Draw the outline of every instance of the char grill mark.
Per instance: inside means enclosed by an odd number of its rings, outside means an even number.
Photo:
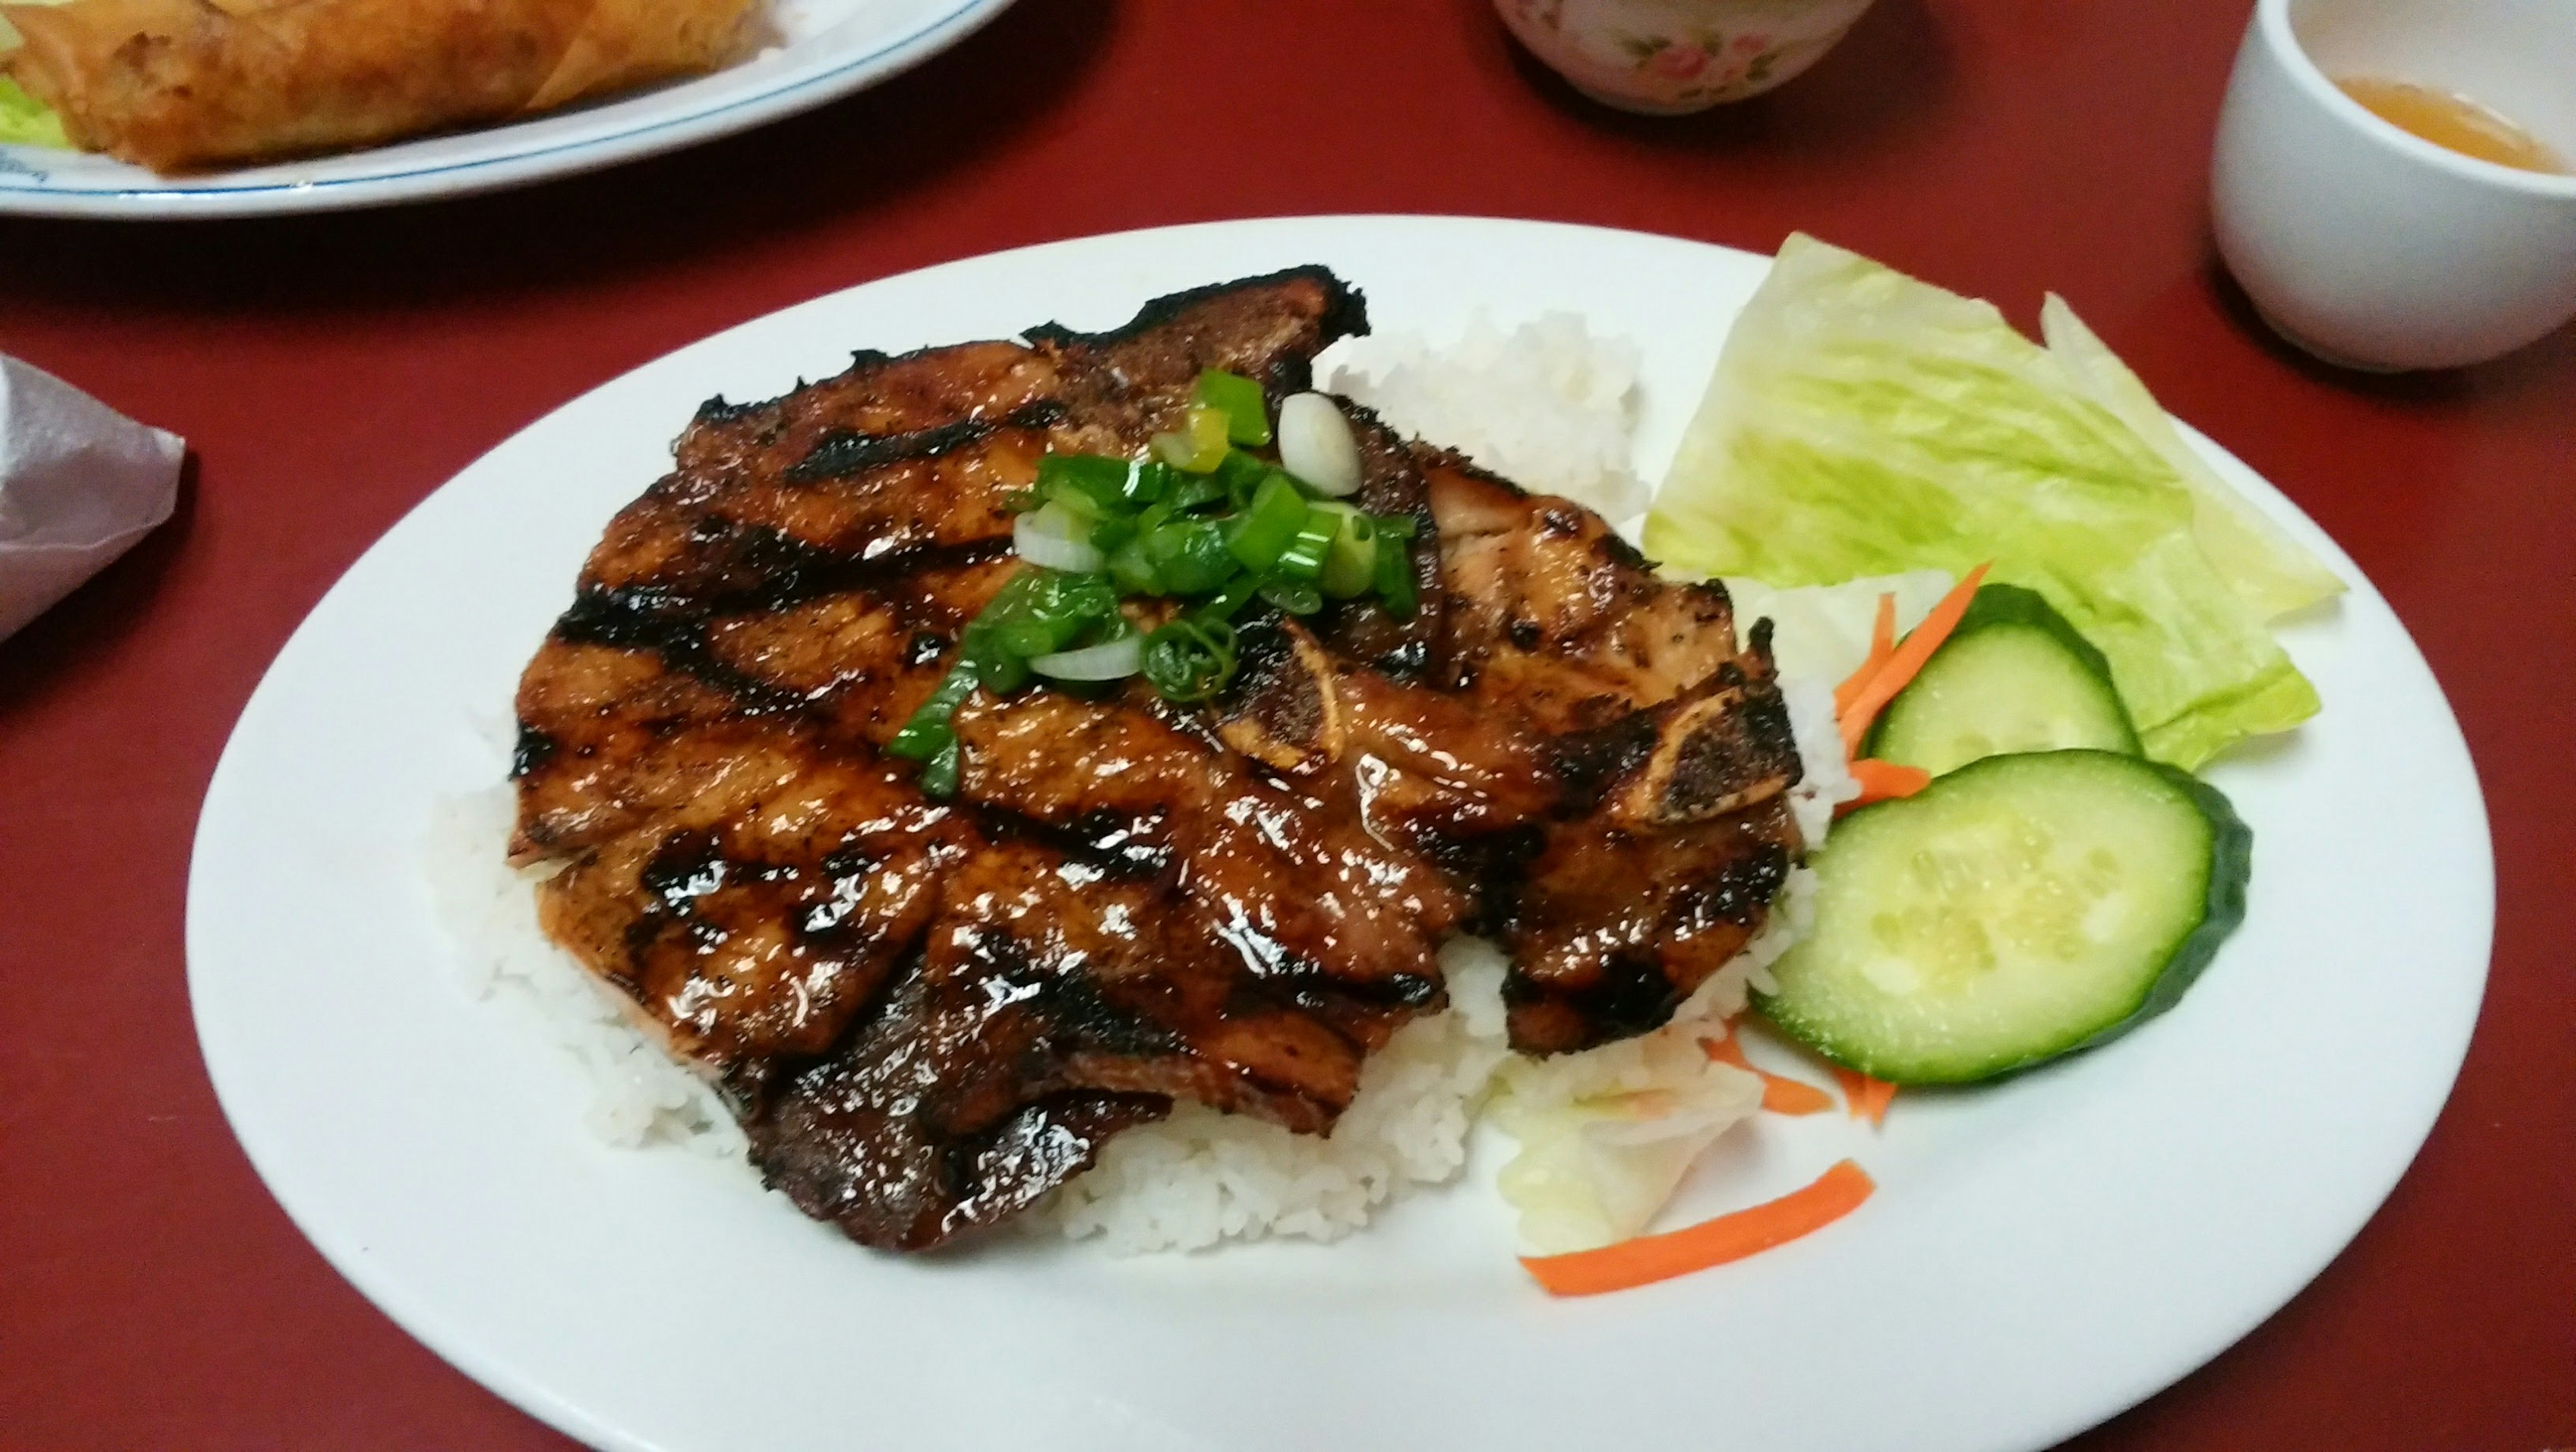
[[[1322,1133],[1351,1101],[1364,1059],[1407,1020],[1444,1004],[1437,947],[1470,926],[1505,939],[1515,1042],[1553,1051],[1651,1027],[1757,926],[1798,843],[1776,796],[1795,775],[1763,644],[1738,657],[1723,591],[1663,585],[1587,512],[1521,491],[1359,416],[1364,508],[1415,519],[1416,614],[1347,601],[1308,621],[1247,622],[1244,677],[1214,709],[1176,708],[1144,686],[971,698],[954,719],[966,763],[955,803],[931,802],[876,751],[938,682],[960,629],[1014,571],[1005,494],[1030,482],[1047,447],[1129,453],[1178,418],[1203,367],[1247,373],[1277,396],[1306,385],[1315,351],[1365,324],[1358,297],[1317,268],[1162,299],[1124,329],[856,358],[849,371],[763,404],[706,404],[675,445],[675,469],[613,520],[520,688],[516,860],[557,866],[539,894],[546,929],[631,1001],[645,1026],[726,1088],[770,1184],[870,1245],[919,1249],[1007,1217],[1089,1164],[1105,1139],[1188,1099]]]
[[[903,433],[867,434],[844,428],[827,428],[805,456],[784,471],[783,478],[792,484],[846,478],[887,465],[936,457],[986,438],[1002,427],[1043,429],[1061,420],[1066,410],[1059,401],[1047,400],[1022,406],[999,423],[978,416]]]

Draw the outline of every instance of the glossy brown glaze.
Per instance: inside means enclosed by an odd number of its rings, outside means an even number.
[[[1756,928],[1798,845],[1777,798],[1796,772],[1764,650],[1740,655],[1723,593],[1662,584],[1587,511],[1518,490],[1358,416],[1370,509],[1414,518],[1419,610],[1400,618],[1371,603],[1244,622],[1244,673],[1210,708],[1174,708],[1144,686],[970,697],[954,718],[965,764],[955,800],[934,803],[877,751],[940,679],[960,630],[1014,571],[1004,494],[1029,483],[1046,448],[1128,453],[1177,419],[1203,366],[1259,377],[1275,396],[1304,386],[1314,351],[1363,323],[1357,297],[1312,268],[1159,300],[1125,329],[860,358],[848,372],[763,405],[706,404],[676,446],[676,468],[612,522],[521,686],[517,861],[557,865],[540,890],[543,923],[679,1053],[727,1088],[770,1183],[867,1244],[920,1249],[1010,1215],[1090,1163],[1103,1139],[1188,1099],[1320,1134],[1351,1101],[1364,1059],[1408,1019],[1444,1004],[1438,947],[1470,927],[1499,934],[1513,954],[1512,1025],[1524,1048],[1562,1050],[1652,1027]]]

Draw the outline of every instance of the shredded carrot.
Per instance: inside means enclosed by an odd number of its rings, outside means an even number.
[[[1906,686],[1956,627],[1991,565],[1982,563],[1970,571],[1905,638],[1852,697],[1849,706],[1841,706],[1838,693],[1838,721],[1848,755],[1857,755],[1861,742],[1875,716]]]
[[[1919,767],[1887,762],[1872,758],[1857,758],[1848,764],[1849,771],[1861,787],[1860,795],[1836,808],[1838,814],[1881,801],[1911,796],[1927,787],[1932,779],[1929,772]]]
[[[1830,1067],[1850,1107],[1851,1117],[1860,1117],[1860,1101],[1866,1084],[1871,1082],[1870,1077],[1837,1064]]]
[[[1835,689],[1835,702],[1838,719],[1849,711],[1852,702],[1875,674],[1881,669],[1892,652],[1894,643],[1895,596],[1893,592],[1884,592],[1879,596],[1868,655],[1860,666]]]
[[[1861,1109],[1866,1118],[1875,1126],[1883,1125],[1888,1108],[1897,1090],[1897,1086],[1890,1082],[1871,1079],[1867,1083]]]
[[[1897,1088],[1894,1084],[1839,1066],[1833,1066],[1833,1071],[1844,1092],[1850,1117],[1867,1119],[1874,1125],[1881,1125]]]
[[[1811,1184],[1777,1199],[1666,1234],[1637,1238],[1589,1251],[1522,1259],[1522,1263],[1549,1293],[1562,1296],[1598,1294],[1649,1284],[1741,1259],[1807,1235],[1843,1217],[1864,1202],[1874,1190],[1874,1181],[1848,1158],[1835,1164]]]
[[[1753,1066],[1742,1052],[1731,1027],[1724,1039],[1702,1041],[1704,1050],[1710,1058],[1754,1074],[1763,1085],[1762,1109],[1786,1115],[1808,1115],[1832,1108],[1832,1097],[1821,1090],[1798,1080],[1773,1074]]]

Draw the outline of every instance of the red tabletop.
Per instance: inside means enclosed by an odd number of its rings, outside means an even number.
[[[2576,721],[2576,329],[2478,370],[2380,381],[2319,369],[2269,340],[2213,262],[2203,197],[2212,124],[2247,5],[2056,0],[1883,0],[1837,53],[1774,96],[1691,120],[1632,119],[1587,104],[1515,51],[1481,0],[1026,0],[964,46],[873,92],[727,142],[517,194],[354,215],[196,226],[0,222],[0,346],[189,441],[193,460],[177,518],[0,652],[0,1448],[536,1448],[568,1445],[410,1341],[310,1250],[255,1178],[219,1115],[191,1032],[182,953],[183,892],[197,805],[232,722],[270,658],[334,578],[409,507],[510,432],[595,384],[702,335],[810,296],[938,261],[1070,235],[1233,216],[1360,210],[1510,214],[1645,229],[1765,251],[1804,228],[2032,319],[2043,289],[2063,293],[2170,405],[2270,477],[2350,550],[2421,642],[2467,730],[2495,828],[2500,907],[2490,989],[2462,1079],[2421,1157],[2380,1214],[2306,1293],[2207,1368],[2073,1444],[2090,1452],[2142,1448],[2538,1451],[2576,1444],[2576,783],[2565,762]]]

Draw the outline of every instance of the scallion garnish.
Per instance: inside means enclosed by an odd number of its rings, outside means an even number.
[[[1329,551],[1341,532],[1342,520],[1334,514],[1317,507],[1308,507],[1305,519],[1275,565],[1275,572],[1281,577],[1303,583],[1315,582],[1321,578]]]
[[[1252,379],[1218,369],[1206,369],[1198,377],[1195,394],[1198,402],[1223,412],[1227,418],[1229,443],[1249,448],[1271,443],[1272,431],[1261,386]]]
[[[1379,553],[1378,532],[1374,517],[1338,501],[1326,501],[1315,506],[1318,515],[1335,519],[1338,525],[1330,542],[1317,584],[1328,598],[1352,599],[1370,592],[1376,586],[1376,563]]]
[[[1189,408],[1182,430],[1155,434],[1150,443],[1154,456],[1172,467],[1190,473],[1207,474],[1223,462],[1229,448],[1230,420],[1224,411],[1205,404],[1194,404]]]
[[[1217,588],[1234,569],[1224,528],[1214,520],[1182,519],[1160,525],[1146,539],[1146,554],[1155,566],[1161,587],[1158,593],[1181,596],[1197,596]]]
[[[885,755],[922,764],[917,781],[924,793],[942,798],[955,792],[963,764],[954,713],[976,691],[1008,696],[1042,676],[1075,689],[1140,673],[1165,699],[1190,705],[1214,699],[1233,682],[1240,662],[1233,618],[1256,598],[1289,615],[1314,615],[1330,601],[1375,600],[1394,616],[1409,617],[1417,608],[1410,516],[1373,515],[1337,497],[1358,490],[1358,455],[1337,405],[1320,395],[1295,395],[1297,456],[1326,458],[1335,479],[1315,480],[1241,450],[1268,443],[1274,433],[1258,383],[1213,369],[1201,374],[1180,428],[1155,435],[1146,458],[1133,459],[1051,452],[1040,460],[1034,486],[1005,494],[1023,567],[963,629],[948,673],[884,747]],[[1141,637],[1121,604],[1140,597],[1173,602],[1181,611]]]
[[[1223,619],[1205,619],[1183,616],[1158,628],[1144,639],[1141,666],[1147,680],[1167,699],[1184,704],[1210,700],[1231,681],[1238,663],[1234,628]]]
[[[1309,510],[1307,500],[1287,473],[1273,470],[1264,478],[1249,504],[1226,531],[1226,548],[1245,569],[1267,574],[1277,563],[1305,523]]]

